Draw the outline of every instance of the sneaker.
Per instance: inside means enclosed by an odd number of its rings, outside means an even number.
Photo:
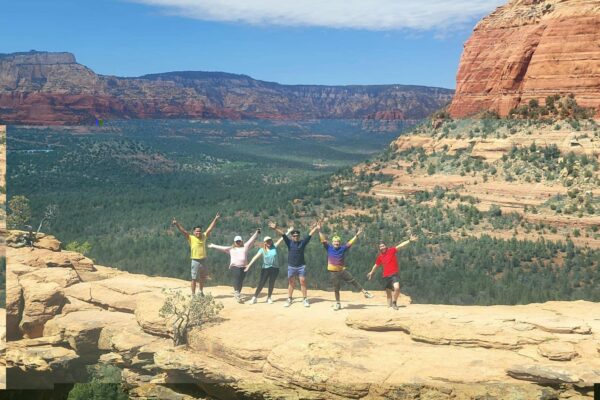
[[[290,298],[288,298],[284,304],[284,307],[290,307],[292,303],[292,299]]]
[[[368,298],[369,299],[374,297],[371,293],[365,290],[363,293],[365,298]]]
[[[398,310],[398,306],[396,304],[392,304],[392,306],[391,306],[394,310]]]
[[[304,308],[305,307],[310,307],[310,306],[309,302],[307,298],[306,297],[303,301]]]
[[[391,301],[388,301],[388,308],[391,308],[393,304]]]
[[[201,291],[199,294],[200,297],[205,297],[205,294]]]
[[[248,303],[249,304],[255,304],[257,303],[257,299],[254,295]]]
[[[337,311],[341,309],[342,308],[340,303],[335,303],[334,308],[333,306],[334,311]]]
[[[268,297],[266,302],[269,304],[273,304],[275,302],[270,298],[272,297]]]

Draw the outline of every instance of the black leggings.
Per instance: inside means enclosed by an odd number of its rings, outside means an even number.
[[[351,284],[358,290],[363,290],[362,287],[350,273],[348,270],[343,270],[338,272],[330,271],[331,279],[334,287],[336,303],[340,301],[340,294],[341,282],[344,281],[347,283]]]
[[[236,267],[232,267],[231,270],[232,270],[233,278],[233,286],[235,291],[240,292],[241,292],[242,287],[244,279],[246,275],[246,273],[243,268]]]
[[[268,268],[262,268],[259,283],[256,289],[255,293],[255,297],[258,297],[265,284],[268,278],[269,282],[268,293],[268,297],[271,297],[276,279],[279,273],[279,268],[272,267]]]

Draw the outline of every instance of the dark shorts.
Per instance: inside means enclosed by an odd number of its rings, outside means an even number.
[[[394,290],[394,283],[399,283],[400,281],[399,277],[397,274],[386,277],[383,277],[384,284],[384,288],[387,289]]]
[[[331,281],[334,286],[335,287],[341,285],[342,282],[346,282],[349,283],[353,281],[354,281],[354,277],[351,274],[351,273],[346,270],[341,270],[343,271],[329,271],[330,273]]]
[[[301,265],[303,266],[297,267],[288,266],[288,279],[293,277],[294,276],[305,277],[305,265]]]

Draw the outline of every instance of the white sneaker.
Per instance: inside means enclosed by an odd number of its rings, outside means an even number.
[[[284,307],[290,307],[292,303],[292,299],[288,298],[284,304]]]
[[[275,302],[270,298],[272,297],[268,297],[266,302],[269,304],[273,304]]]
[[[303,301],[304,308],[305,307],[310,307],[310,306],[309,302],[307,298],[306,297]]]
[[[248,303],[249,304],[255,304],[257,303],[257,299],[254,295]]]
[[[368,298],[369,299],[374,297],[371,293],[365,290],[363,293],[365,298]]]
[[[341,309],[342,308],[340,303],[335,303],[334,308],[333,306],[334,311],[337,311]]]

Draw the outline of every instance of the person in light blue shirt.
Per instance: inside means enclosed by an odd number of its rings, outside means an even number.
[[[263,265],[262,265],[260,278],[254,295],[248,304],[256,304],[259,295],[267,281],[269,282],[268,290],[268,294],[266,302],[269,304],[273,304],[272,295],[275,282],[279,273],[279,267],[277,247],[283,240],[281,237],[275,244],[270,236],[265,236],[264,238],[263,245],[251,261],[246,269],[247,271],[256,259],[263,257]],[[291,232],[290,228],[287,233]]]

